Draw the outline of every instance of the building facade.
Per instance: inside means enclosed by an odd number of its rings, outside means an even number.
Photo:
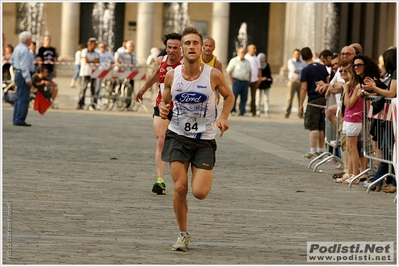
[[[114,52],[120,46],[123,40],[133,40],[135,44],[135,51],[140,63],[144,63],[152,47],[164,48],[162,37],[166,32],[189,24],[200,29],[204,36],[212,36],[216,42],[215,54],[224,65],[235,55],[236,48],[253,43],[257,46],[257,51],[266,53],[270,64],[274,73],[284,71],[287,60],[291,57],[293,49],[309,46],[315,53],[327,49],[337,52],[345,45],[356,42],[362,44],[365,53],[376,60],[389,46],[396,46],[397,33],[397,2],[375,3],[327,3],[301,2],[237,3],[217,2],[199,3],[195,2],[169,3],[138,2],[114,3],[60,2],[56,3],[2,3],[3,17],[2,31],[5,37],[5,43],[10,43],[15,46],[18,42],[18,33],[23,30],[31,30],[40,47],[42,37],[46,34],[52,35],[52,45],[57,48],[61,61],[73,61],[77,43],[85,43],[90,36],[106,42],[109,48]]]

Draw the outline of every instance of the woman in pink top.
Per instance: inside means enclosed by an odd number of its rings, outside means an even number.
[[[357,147],[358,137],[362,129],[363,103],[362,98],[358,97],[357,91],[361,90],[359,82],[355,73],[352,67],[347,68],[342,70],[344,74],[344,71],[348,75],[349,81],[345,83],[343,87],[344,89],[343,101],[345,106],[345,111],[343,126],[343,132],[346,136],[346,140],[348,156],[348,174],[344,176],[341,180],[341,182],[348,183],[351,178],[359,174],[359,155]],[[354,65],[361,63],[355,61]],[[359,182],[357,179],[354,183]]]

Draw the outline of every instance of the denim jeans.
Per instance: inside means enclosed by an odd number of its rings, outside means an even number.
[[[13,124],[21,124],[25,123],[29,107],[30,97],[30,87],[25,81],[23,77],[21,72],[16,72],[15,74],[14,81],[17,87],[15,100],[14,105],[13,120]]]
[[[95,90],[95,98],[94,102],[97,103],[100,91],[103,78],[97,78]]]
[[[240,111],[240,115],[244,115],[246,111],[246,104],[248,96],[248,93],[249,81],[243,81],[235,79],[234,78],[234,82],[232,86],[232,90],[235,97],[234,105],[231,111],[232,112],[236,112],[236,103],[238,95],[240,95],[240,102],[239,107]]]
[[[79,78],[80,66],[79,64],[75,64],[75,72],[73,78],[74,82],[75,81]]]

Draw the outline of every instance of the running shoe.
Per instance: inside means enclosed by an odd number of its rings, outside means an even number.
[[[165,183],[162,179],[158,178],[156,184],[155,182],[152,189],[152,193],[153,192],[159,195],[166,195],[166,187]]]
[[[181,251],[185,252],[188,250],[188,246],[190,239],[190,235],[187,233],[180,233],[175,244],[173,245],[172,250],[175,251]]]

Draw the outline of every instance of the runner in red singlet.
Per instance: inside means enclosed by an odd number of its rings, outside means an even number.
[[[164,180],[164,175],[165,163],[161,158],[162,151],[164,144],[166,130],[172,116],[172,110],[168,116],[169,120],[164,120],[160,117],[159,108],[159,104],[162,98],[162,94],[164,89],[164,79],[168,71],[182,64],[183,60],[180,45],[181,35],[177,33],[171,33],[164,36],[164,42],[167,55],[158,57],[157,61],[159,64],[158,70],[153,74],[136,95],[136,102],[142,101],[144,93],[156,82],[158,82],[158,92],[154,107],[154,112],[153,116],[154,120],[154,133],[157,139],[157,144],[155,154],[155,163],[157,178],[157,182],[153,185],[152,192],[159,194],[166,194],[166,186]]]

